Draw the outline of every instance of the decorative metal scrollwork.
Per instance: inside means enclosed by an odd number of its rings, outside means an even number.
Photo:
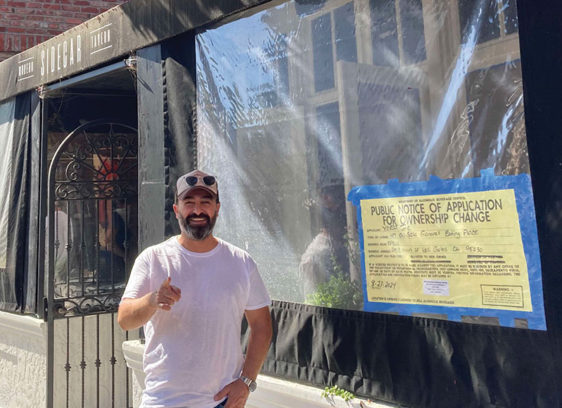
[[[65,200],[126,198],[137,194],[137,177],[136,179],[138,149],[137,144],[137,134],[135,129],[127,125],[109,122],[105,123],[97,121],[83,125],[69,135],[61,145],[53,158],[54,163],[55,187],[55,200]]]
[[[94,295],[75,298],[57,299],[55,310],[57,318],[77,316],[81,316],[117,312],[121,297],[122,289],[118,292],[111,293],[104,295]]]
[[[62,141],[52,158],[49,174],[49,221],[49,236],[53,243],[49,247],[49,289],[48,300],[51,304],[54,319],[116,312],[126,280],[126,275],[135,253],[130,244],[136,242],[135,228],[129,228],[136,221],[137,185],[137,130],[127,125],[104,121],[94,121],[79,126]]]

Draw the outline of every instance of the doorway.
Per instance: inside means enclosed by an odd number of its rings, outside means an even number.
[[[132,405],[130,377],[121,349],[122,341],[138,337],[138,333],[123,332],[116,322],[117,308],[137,251],[138,197],[138,156],[136,78],[124,63],[118,63],[59,83],[43,91],[42,172],[43,202],[41,206],[45,222],[44,244],[46,257],[43,265],[45,310],[48,330],[47,359],[47,407],[119,407]]]

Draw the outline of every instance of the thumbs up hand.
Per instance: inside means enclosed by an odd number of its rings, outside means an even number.
[[[165,279],[158,290],[153,293],[152,300],[153,298],[152,304],[158,308],[164,310],[169,311],[176,302],[180,300],[181,296],[181,289],[175,286],[171,285],[171,277],[167,277],[169,278]]]

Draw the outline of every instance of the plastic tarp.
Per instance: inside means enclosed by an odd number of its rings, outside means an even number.
[[[27,217],[26,209],[28,152],[30,118],[30,97],[28,93],[8,100],[0,105],[0,189],[3,198],[0,204],[0,310],[9,311],[20,311],[24,308],[25,260]]]
[[[409,406],[545,406],[559,406],[556,365],[560,363],[548,332],[500,326],[528,327],[525,318],[505,317],[503,310],[524,299],[505,275],[490,285],[501,289],[480,293],[491,306],[454,309],[410,310],[372,307],[367,288],[368,263],[360,241],[361,221],[356,204],[346,200],[351,191],[382,192],[384,198],[418,199],[408,195],[408,190],[420,195],[466,194],[461,201],[476,191],[459,187],[479,184],[478,194],[502,194],[511,178],[525,179],[524,196],[510,201],[514,206],[522,199],[531,206],[515,208],[504,220],[513,229],[519,257],[534,267],[529,288],[541,288],[536,234],[517,227],[518,217],[535,230],[524,115],[517,12],[515,1],[366,0],[362,1],[291,1],[267,5],[199,33],[196,38],[197,96],[197,155],[199,167],[218,176],[222,206],[216,234],[248,250],[256,260],[274,301],[275,339],[263,369],[266,373],[322,386],[336,384],[359,395]],[[418,281],[420,294],[466,300],[443,283]],[[537,306],[542,306],[542,291],[525,288]],[[485,168],[499,184],[492,186],[480,177]],[[483,255],[511,257],[489,253],[481,240],[476,241]],[[453,243],[439,243],[439,247],[451,252]],[[389,291],[396,287],[397,278],[384,288]],[[422,189],[436,184],[445,189]],[[501,244],[502,236],[488,239]],[[463,215],[464,221],[475,216]]]
[[[541,277],[536,232],[528,240],[517,226],[522,216],[535,226],[532,192],[527,193],[532,205],[478,219],[469,201],[460,221],[420,226],[417,240],[395,238],[390,244],[386,233],[370,244],[380,245],[381,253],[393,250],[402,255],[400,263],[389,255],[368,258],[362,238],[358,203],[347,202],[348,193],[364,187],[386,185],[390,179],[403,183],[429,183],[431,177],[454,181],[438,193],[445,199],[462,192],[462,180],[478,177],[488,167],[496,177],[529,174],[524,116],[516,2],[470,1],[371,0],[367,1],[288,2],[248,14],[196,35],[198,164],[218,176],[223,196],[234,198],[221,209],[220,235],[248,250],[262,267],[262,275],[274,299],[346,309],[370,310],[373,299],[444,306],[439,308],[400,309],[400,313],[423,315],[475,323],[506,324],[493,310],[525,309],[506,325],[526,327],[530,303],[542,309]],[[399,277],[411,273],[415,251],[429,256],[454,258],[456,247],[463,255],[454,259],[446,277],[434,271],[417,279]],[[475,248],[482,268],[463,274],[475,255],[468,252]],[[499,231],[513,225],[513,251]],[[520,270],[498,272],[494,261],[521,266]],[[502,187],[486,190],[483,186],[477,200],[486,200]],[[394,272],[383,279],[380,273],[383,264],[392,263]],[[370,191],[386,191],[386,197],[396,198],[400,188]],[[448,314],[447,305],[473,308]],[[380,284],[382,296],[375,296],[370,288]],[[417,188],[418,195],[430,194],[432,188]],[[361,199],[385,199],[380,194]],[[474,230],[473,236],[453,236]],[[469,285],[471,300],[464,300]]]

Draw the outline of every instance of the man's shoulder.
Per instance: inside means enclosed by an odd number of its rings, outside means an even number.
[[[177,237],[174,236],[165,240],[161,242],[150,246],[144,249],[139,255],[139,257],[149,257],[158,254],[166,254],[172,251],[177,251]]]
[[[238,258],[242,260],[247,261],[254,263],[254,261],[250,254],[245,250],[235,245],[221,239],[219,239],[219,243],[223,246],[224,251],[233,257]]]

